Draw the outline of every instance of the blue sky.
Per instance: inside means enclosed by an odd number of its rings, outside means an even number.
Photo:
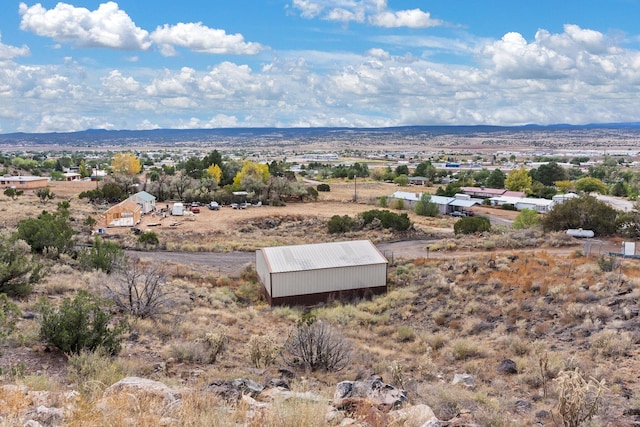
[[[327,126],[368,127],[412,125],[499,125],[640,122],[640,0],[575,0],[523,2],[510,0],[427,0],[244,0],[224,1],[196,0],[44,1],[36,2],[3,0],[0,9],[0,133],[70,131],[93,128],[120,129],[246,127],[304,127]]]

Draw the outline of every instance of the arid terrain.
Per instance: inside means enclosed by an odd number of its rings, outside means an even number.
[[[67,356],[47,346],[38,337],[38,318],[25,317],[0,348],[0,425],[23,425],[26,420],[38,420],[44,425],[338,425],[324,416],[337,384],[366,372],[379,374],[385,382],[406,390],[410,406],[428,405],[443,425],[474,426],[563,425],[561,397],[569,388],[566,372],[578,372],[583,382],[572,384],[575,395],[596,409],[585,425],[636,426],[640,409],[640,381],[637,376],[640,264],[633,260],[620,260],[610,272],[598,265],[599,255],[619,246],[619,241],[604,242],[590,258],[583,256],[585,245],[558,234],[544,235],[538,231],[512,232],[503,226],[484,236],[457,237],[452,233],[453,218],[424,218],[408,212],[415,228],[404,234],[372,228],[342,235],[329,235],[325,222],[333,215],[352,215],[375,208],[375,199],[398,190],[394,184],[333,182],[331,192],[321,193],[318,202],[290,203],[282,207],[261,206],[238,210],[227,207],[179,218],[147,215],[137,227],[158,233],[161,251],[136,252],[136,235],[129,229],[108,228],[105,236],[131,249],[128,254],[165,265],[174,301],[170,312],[154,318],[133,321],[118,357]],[[389,256],[389,294],[365,301],[337,301],[313,307],[269,307],[261,296],[252,263],[254,250],[260,246],[369,238]],[[278,348],[305,313],[334,326],[354,348],[350,364],[340,372],[306,372],[293,369],[278,357],[265,366],[253,364],[248,346],[254,337],[269,337]],[[109,277],[96,271],[81,271],[72,258],[48,263],[47,278],[36,287],[33,295],[18,302],[23,313],[37,313],[36,301],[43,296],[54,303],[82,288],[99,293]],[[98,219],[108,206],[93,206],[76,195],[96,183],[62,183],[51,183],[57,198],[44,206],[31,193],[15,200],[0,197],[4,229],[11,230],[21,218],[37,215],[42,209],[54,210],[57,201],[70,200],[72,216],[78,224],[89,215]],[[277,399],[231,405],[206,392],[214,382],[245,377],[263,384],[292,370],[286,381],[294,392],[312,393],[315,399]],[[108,386],[129,375],[160,381],[181,394],[180,404],[172,405],[125,393],[107,394]],[[386,414],[360,409],[343,412],[357,425],[392,425]],[[206,341],[211,334],[224,334],[227,343],[213,362],[207,358]],[[515,212],[477,207],[479,213],[513,219]],[[474,384],[451,384],[455,374],[469,374]],[[48,419],[37,411],[38,406],[61,411]],[[514,363],[510,371],[499,370],[506,359]],[[91,241],[88,228],[81,239]],[[418,425],[409,420],[398,425]]]

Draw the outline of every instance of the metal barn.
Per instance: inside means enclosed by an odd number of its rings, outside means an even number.
[[[271,305],[282,305],[313,304],[335,298],[365,297],[385,293],[387,289],[387,260],[370,240],[363,240],[290,246],[261,248],[256,251],[256,270],[265,295]]]

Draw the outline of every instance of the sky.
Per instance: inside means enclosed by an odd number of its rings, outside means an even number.
[[[92,129],[120,129],[262,127],[384,127],[414,125],[502,125],[640,122],[640,0],[540,0],[536,1],[480,0],[216,0],[24,1],[2,0],[0,6],[0,133],[25,132],[65,132]]]

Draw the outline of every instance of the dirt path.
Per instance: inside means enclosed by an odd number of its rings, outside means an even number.
[[[191,271],[206,275],[228,275],[237,276],[245,265],[255,263],[255,252],[232,252],[226,253],[204,252],[137,251],[127,251],[128,256],[136,256],[143,260],[163,263],[174,267],[187,266]],[[533,248],[493,250],[489,251],[480,250],[472,251],[441,251],[435,252],[427,250],[428,246],[437,240],[409,240],[411,241],[385,242],[376,245],[379,250],[390,260],[401,258],[408,259],[426,258],[435,259],[443,259],[462,258],[480,255],[499,254],[519,252],[545,252],[559,256],[569,256],[577,250],[583,249],[582,245],[569,246],[558,248]]]

